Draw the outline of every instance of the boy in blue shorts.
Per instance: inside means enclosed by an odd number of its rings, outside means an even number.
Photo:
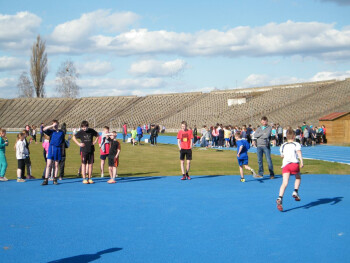
[[[44,128],[43,127],[43,131],[46,135],[50,136],[50,141],[47,156],[47,165],[46,169],[45,178],[43,182],[42,181],[42,185],[48,185],[48,178],[51,170],[51,166],[54,161],[55,166],[55,170],[54,175],[53,184],[57,185],[58,184],[57,180],[59,167],[59,163],[62,159],[62,144],[65,143],[65,134],[62,130],[58,129],[59,122],[57,120],[53,120],[51,125]]]
[[[242,139],[242,135],[240,132],[236,132],[235,135],[236,142],[237,146],[237,158],[240,170],[240,174],[241,178],[240,180],[241,182],[245,182],[244,176],[243,167],[251,172],[256,179],[257,176],[255,172],[252,168],[248,166],[248,153],[247,153],[250,147],[250,145],[247,140]]]

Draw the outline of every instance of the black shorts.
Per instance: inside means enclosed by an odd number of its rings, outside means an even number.
[[[100,159],[102,160],[106,160],[108,158],[108,154],[104,155],[100,155]]]
[[[18,169],[22,170],[23,172],[25,168],[25,159],[18,159]]]
[[[93,164],[94,162],[94,152],[86,153],[87,152],[82,152],[81,155],[82,164]]]
[[[180,160],[184,160],[186,156],[186,160],[192,160],[192,150],[190,149],[181,149],[180,152]]]
[[[118,167],[118,159],[115,159],[114,156],[109,156],[108,159],[108,166],[111,167]]]

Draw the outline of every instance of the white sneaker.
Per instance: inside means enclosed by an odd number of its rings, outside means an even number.
[[[3,178],[3,181],[8,181],[8,180],[5,176],[1,178]]]
[[[5,177],[0,177],[0,181],[5,181],[4,178]]]
[[[251,169],[252,174],[254,178],[258,178],[258,177],[255,171],[253,170],[255,169]]]
[[[300,201],[301,200],[297,192],[295,191],[294,190],[292,196],[295,200],[296,201]]]
[[[101,178],[105,177],[104,176],[103,172],[101,175]]]

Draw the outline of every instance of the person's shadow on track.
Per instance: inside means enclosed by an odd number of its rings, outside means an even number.
[[[282,212],[288,212],[293,210],[300,209],[302,208],[307,209],[320,205],[327,204],[334,205],[340,202],[341,202],[344,197],[336,197],[332,198],[323,198],[319,199],[316,201],[311,202],[302,206],[300,206],[285,210]]]
[[[101,258],[102,255],[104,254],[116,252],[122,250],[122,248],[111,248],[101,251],[100,251],[94,254],[84,254],[76,256],[69,257],[52,261],[48,262],[49,263],[86,263],[94,261]]]

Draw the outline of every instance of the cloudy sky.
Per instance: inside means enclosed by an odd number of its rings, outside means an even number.
[[[49,64],[49,74],[46,81],[46,92],[49,97],[55,97],[55,79],[58,68],[63,61],[69,59],[74,62],[80,74],[79,85],[82,89],[81,96],[136,95],[193,91],[209,91],[215,89],[228,89],[280,84],[350,77],[350,0],[255,0],[235,1],[229,0],[203,1],[153,1],[114,1],[110,0],[88,1],[25,1],[1,1],[0,15],[0,97],[9,98],[17,97],[17,84],[19,75],[24,71],[29,71],[30,50],[38,34],[46,41]]]

